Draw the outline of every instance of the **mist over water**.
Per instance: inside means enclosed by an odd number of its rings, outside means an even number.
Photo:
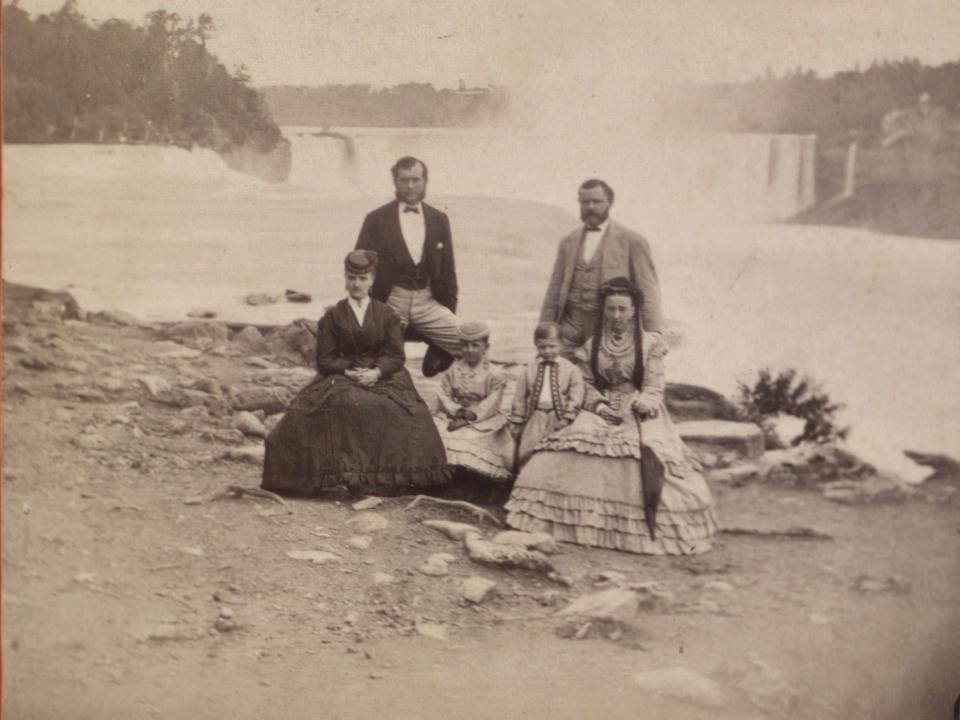
[[[960,434],[960,288],[960,244],[890,237],[849,229],[734,222],[704,197],[740,197],[745,212],[755,205],[737,176],[714,175],[714,185],[688,187],[684,199],[661,188],[683,187],[726,142],[728,162],[759,140],[706,139],[686,150],[679,139],[665,141],[660,155],[642,163],[640,150],[591,159],[580,148],[561,159],[548,141],[496,131],[355,130],[355,158],[348,162],[334,140],[300,136],[288,129],[294,144],[294,175],[286,185],[270,185],[229,171],[214,153],[170,148],[82,146],[5,146],[4,151],[4,276],[13,281],[70,289],[86,309],[121,308],[151,319],[180,320],[190,308],[208,307],[224,319],[266,323],[318,316],[325,304],[342,296],[341,256],[354,243],[363,215],[392,196],[388,167],[399,155],[420,154],[431,165],[430,201],[450,211],[456,242],[463,316],[491,321],[496,358],[524,362],[530,357],[529,339],[559,239],[577,224],[576,187],[587,175],[603,175],[619,192],[612,215],[649,237],[660,276],[667,319],[684,337],[670,357],[669,378],[733,393],[737,379],[750,379],[759,367],[794,367],[821,380],[834,399],[848,404],[843,420],[853,426],[852,447],[873,461],[912,477],[918,472],[899,455],[906,448],[957,453]],[[247,292],[282,292],[286,287],[313,293],[313,305],[245,306]],[[760,171],[759,187],[768,188],[769,164],[742,161],[740,178]],[[678,156],[696,171],[676,170],[673,178],[653,171],[665,164],[684,167]]]

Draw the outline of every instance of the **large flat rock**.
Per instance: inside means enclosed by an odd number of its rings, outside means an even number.
[[[698,420],[678,423],[677,428],[683,440],[705,460],[705,465],[713,465],[717,463],[708,461],[709,456],[726,459],[728,465],[733,460],[755,460],[763,454],[765,448],[763,433],[758,425],[751,423],[717,420]]]

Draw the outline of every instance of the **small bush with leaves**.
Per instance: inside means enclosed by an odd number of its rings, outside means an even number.
[[[768,368],[763,368],[753,384],[738,383],[738,403],[742,419],[759,423],[765,417],[779,413],[785,413],[805,420],[804,433],[793,442],[824,442],[846,438],[850,428],[836,425],[835,414],[845,406],[833,402],[817,383],[807,376],[800,377],[795,369],[788,369],[775,374]]]

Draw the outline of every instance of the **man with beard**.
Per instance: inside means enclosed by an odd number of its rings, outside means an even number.
[[[644,294],[641,312],[643,327],[647,332],[662,332],[662,324],[659,285],[648,243],[643,237],[611,219],[608,215],[614,200],[614,190],[601,179],[589,179],[580,186],[578,194],[581,218],[585,224],[562,239],[540,314],[540,322],[552,321],[560,326],[561,355],[570,359],[592,337],[594,320],[597,314],[599,288],[606,281],[616,277],[627,277]]]
[[[379,265],[371,293],[372,297],[387,304],[399,313],[405,325],[408,340],[423,339],[429,346],[423,364],[423,375],[430,377],[446,369],[459,352],[460,340],[458,333],[460,322],[456,315],[458,289],[449,219],[445,213],[423,202],[428,181],[428,169],[422,161],[413,157],[403,157],[391,168],[397,199],[373,211],[366,216],[355,249],[375,251],[379,257]]]

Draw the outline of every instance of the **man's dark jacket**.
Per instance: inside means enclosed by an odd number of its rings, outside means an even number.
[[[356,244],[356,249],[373,250],[379,254],[379,263],[371,293],[372,297],[382,302],[387,302],[392,289],[399,277],[401,268],[411,263],[420,263],[421,274],[429,278],[432,295],[439,303],[456,313],[458,290],[449,218],[446,214],[425,203],[420,203],[425,225],[425,240],[421,259],[418,247],[414,249],[418,256],[411,258],[402,234],[399,221],[399,201],[393,201],[371,212],[366,216]]]

